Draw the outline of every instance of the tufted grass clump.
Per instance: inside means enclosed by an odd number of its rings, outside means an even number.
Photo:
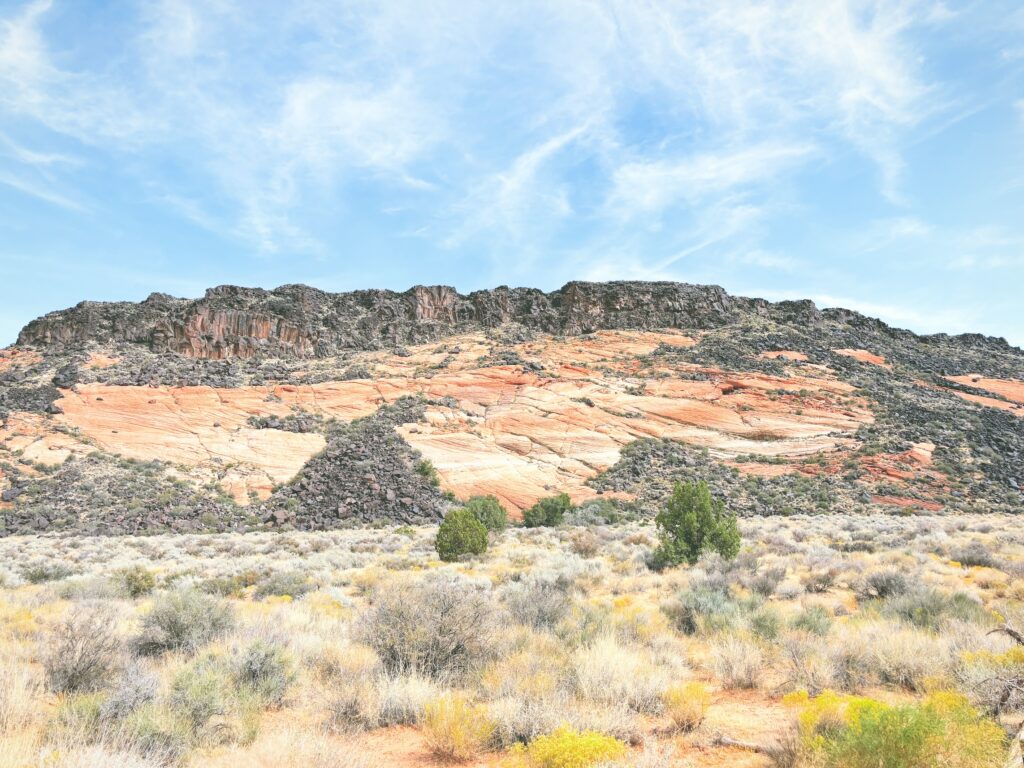
[[[692,681],[681,685],[674,685],[665,690],[662,697],[664,709],[678,730],[688,732],[698,727],[704,719],[711,700],[710,693],[706,685],[697,681]]]

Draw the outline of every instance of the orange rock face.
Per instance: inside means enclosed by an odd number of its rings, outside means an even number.
[[[950,390],[964,399],[984,406],[1002,409],[1024,418],[1024,381],[1011,379],[998,379],[988,378],[972,375],[947,377],[950,381],[988,391],[1001,397],[988,397],[964,392],[957,390]]]
[[[402,425],[401,435],[436,465],[444,486],[461,497],[492,492],[513,510],[529,506],[539,497],[566,490],[577,502],[594,494],[584,482],[616,462],[624,445],[642,437],[671,438],[702,446],[723,460],[751,454],[792,459],[854,447],[853,432],[872,418],[866,402],[854,395],[851,387],[825,372],[789,378],[664,363],[660,357],[644,358],[663,344],[684,348],[695,341],[679,333],[608,332],[564,340],[545,338],[517,345],[514,352],[543,366],[540,372],[526,372],[519,366],[477,367],[491,346],[483,335],[470,335],[413,349],[408,357],[373,351],[355,361],[372,369],[374,379],[228,389],[81,385],[62,394],[60,416],[20,424],[24,433],[10,444],[57,460],[87,443],[118,455],[143,460],[162,459],[191,469],[204,481],[215,479],[242,503],[252,493],[266,498],[275,483],[286,482],[326,444],[322,436],[251,427],[249,416],[285,416],[298,410],[348,421],[372,413],[383,404],[414,393],[449,404],[428,406],[424,423]],[[741,461],[740,469],[754,473],[792,471],[791,467]],[[83,440],[51,430],[55,423]]]
[[[875,354],[863,349],[835,349],[834,352],[860,361],[887,368],[892,367],[886,362],[884,357]]]

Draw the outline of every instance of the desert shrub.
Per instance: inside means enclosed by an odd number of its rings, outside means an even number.
[[[786,572],[784,568],[770,568],[759,572],[754,575],[750,582],[750,588],[754,593],[763,597],[768,597],[773,594],[781,581],[785,578]]]
[[[299,598],[316,589],[316,585],[310,582],[306,575],[300,572],[290,571],[288,572],[276,572],[268,575],[256,583],[253,595],[256,599],[264,599],[268,597],[284,597]]]
[[[415,466],[416,473],[428,481],[431,485],[436,487],[440,485],[440,477],[436,468],[429,459],[421,459]]]
[[[844,697],[827,692],[812,700],[802,693],[787,699],[802,706],[799,721],[801,753],[808,763],[826,768],[923,768],[940,765],[946,768],[997,768],[1003,764],[1006,737],[997,723],[979,717],[963,696],[946,692],[929,695],[924,702],[894,706],[864,698]]]
[[[179,670],[172,680],[167,699],[168,705],[176,715],[182,717],[193,731],[201,730],[212,718],[229,714],[232,703],[232,679],[227,666],[221,658],[211,655],[207,655],[196,660]]]
[[[470,703],[460,694],[448,693],[429,703],[424,708],[422,726],[427,747],[437,757],[447,760],[465,761],[478,756],[486,747],[492,735],[493,727],[484,708]]]
[[[530,768],[588,768],[599,764],[618,760],[624,757],[627,751],[625,743],[610,736],[594,731],[578,731],[568,726],[562,726],[553,732],[535,739],[519,753],[524,755]]]
[[[371,605],[357,620],[354,632],[356,639],[376,651],[385,670],[391,674],[417,672],[436,680],[456,679],[479,667],[492,657],[495,650],[496,606],[490,592],[458,579],[436,578],[416,583],[402,582],[384,584],[376,590]]]
[[[717,642],[712,649],[712,662],[716,675],[726,687],[747,689],[757,687],[764,665],[764,659],[760,647],[754,643],[736,635],[728,635]]]
[[[232,674],[237,685],[266,705],[278,707],[283,703],[286,693],[296,677],[293,663],[283,648],[278,644],[262,640],[257,640],[243,649],[235,649],[230,662]]]
[[[778,638],[782,630],[783,620],[778,610],[771,606],[767,606],[752,614],[748,619],[748,623],[751,633],[762,640],[773,641]]]
[[[490,703],[488,707],[489,716],[495,727],[492,743],[504,748],[527,744],[539,737],[550,734],[567,724],[576,731],[591,731],[607,735],[627,743],[639,743],[642,739],[643,730],[636,714],[620,703],[612,706],[604,706],[580,701],[563,690],[538,696],[509,695]]]
[[[571,533],[569,539],[572,551],[584,558],[589,558],[595,556],[598,552],[600,548],[600,539],[591,531],[584,528],[575,530]]]
[[[193,652],[229,631],[234,625],[234,613],[230,605],[221,599],[190,590],[182,590],[168,593],[158,598],[149,613],[143,618],[141,631],[135,640],[135,648],[141,655],[155,655],[174,650]]]
[[[995,715],[1024,709],[1024,646],[1015,646],[1006,651],[996,652],[985,650],[964,653],[955,673],[960,688],[965,691],[974,703],[988,713]]]
[[[65,579],[74,574],[75,572],[72,568],[61,562],[57,562],[39,561],[41,562],[32,563],[22,568],[21,573],[22,577],[28,582],[33,584],[37,584]]]
[[[988,567],[993,568],[998,567],[998,562],[990,550],[980,541],[975,540],[966,545],[950,548],[950,559],[968,567]]]
[[[703,720],[711,700],[710,693],[705,685],[699,682],[692,681],[685,684],[672,686],[665,690],[662,698],[664,709],[677,729],[688,732],[694,730]]]
[[[923,691],[926,681],[947,673],[946,644],[934,635],[911,628],[901,628],[883,624],[874,626],[871,632],[860,635],[871,650],[871,666],[882,682],[914,691]]]
[[[448,511],[439,527],[435,543],[435,547],[440,558],[445,561],[454,561],[466,555],[479,555],[486,551],[488,543],[488,535],[487,528],[475,516],[471,511],[463,508],[455,508]]]
[[[695,564],[704,551],[714,551],[727,560],[735,558],[739,551],[741,540],[735,516],[727,513],[723,502],[713,498],[707,485],[703,480],[697,483],[677,483],[665,508],[656,517],[660,543],[652,557],[652,567],[658,570],[686,563]]]
[[[519,623],[539,629],[545,628],[552,629],[566,617],[572,604],[571,592],[574,580],[564,574],[552,575],[529,573],[522,580],[507,584],[501,591],[501,597],[513,618]]]
[[[835,686],[836,671],[831,656],[818,638],[798,633],[786,636],[780,644],[781,657],[787,674],[787,685],[796,688],[805,688],[815,695]]]
[[[129,598],[134,599],[150,594],[156,586],[156,578],[153,572],[140,565],[136,565],[118,570],[112,575],[112,581],[119,592]]]
[[[57,706],[52,718],[47,725],[46,737],[48,741],[58,741],[62,737],[78,738],[79,742],[89,740],[90,736],[98,733],[101,725],[101,710],[103,695],[97,692],[89,693],[72,693],[58,698]]]
[[[828,612],[820,606],[811,606],[802,610],[791,620],[790,625],[793,629],[801,630],[820,637],[826,636],[830,631],[832,624],[832,619]]]
[[[121,665],[123,658],[123,643],[121,637],[116,633],[114,617],[109,611],[99,607],[84,607],[74,609],[47,640],[42,650],[41,659],[49,689],[58,693],[73,693],[93,691],[102,688]]]
[[[937,630],[948,620],[972,621],[983,621],[988,617],[983,607],[966,593],[958,592],[950,595],[931,588],[920,588],[885,600],[883,606],[884,613],[924,629]]]
[[[647,654],[636,649],[620,644],[614,636],[606,634],[587,646],[576,651],[571,660],[577,691],[582,698],[602,704],[609,705],[621,702],[637,713],[658,713],[661,709],[662,696],[668,684],[666,673],[651,663]]]
[[[834,568],[812,569],[801,582],[807,592],[819,594],[824,593],[831,589],[835,583],[838,573],[838,569]]]
[[[663,611],[680,631],[686,634],[707,634],[732,628],[740,616],[740,606],[731,599],[724,587],[708,583],[695,585],[692,589],[681,592],[676,599],[663,606]]]
[[[910,589],[910,581],[906,574],[894,568],[886,568],[872,571],[865,574],[858,583],[855,590],[859,599],[865,599],[874,597],[885,599],[902,595]]]
[[[565,492],[556,496],[540,499],[533,506],[526,509],[522,512],[523,524],[527,527],[551,527],[560,525],[563,521],[565,514],[572,509],[570,497]]]
[[[475,518],[490,532],[501,532],[507,527],[508,523],[507,513],[496,497],[492,495],[470,497],[463,506],[472,513]]]
[[[150,670],[135,660],[124,668],[101,705],[101,716],[104,721],[124,719],[141,707],[155,700],[159,689],[159,678]]]

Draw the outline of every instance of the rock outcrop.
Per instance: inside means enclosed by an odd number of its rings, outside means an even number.
[[[749,314],[812,323],[821,315],[811,302],[771,302],[730,296],[720,287],[663,282],[657,283],[624,282],[596,283],[573,282],[550,294],[534,289],[503,287],[461,295],[449,286],[417,286],[403,293],[379,290],[327,293],[302,285],[288,285],[271,291],[226,286],[210,289],[202,299],[186,300],[155,293],[139,304],[83,302],[70,309],[51,313],[28,324],[18,337],[19,346],[69,348],[88,342],[141,344],[155,352],[170,352],[203,359],[246,358],[261,355],[283,357],[325,357],[347,349],[380,349],[437,340],[450,335],[515,323],[532,330],[561,335],[577,335],[603,329],[715,328]]]

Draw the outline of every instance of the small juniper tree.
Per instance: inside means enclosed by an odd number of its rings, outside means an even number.
[[[464,507],[473,513],[476,518],[486,527],[489,532],[499,532],[504,530],[508,524],[507,513],[495,496],[491,495],[475,496],[465,502]]]
[[[488,535],[486,527],[474,515],[470,510],[463,508],[454,508],[447,513],[439,528],[435,543],[435,547],[441,559],[445,561],[454,561],[467,554],[479,555],[486,551],[488,542]]]
[[[565,492],[556,496],[541,499],[533,506],[523,511],[523,522],[526,527],[556,526],[561,524],[565,515],[572,507],[570,497]]]
[[[696,483],[677,483],[665,509],[658,513],[655,520],[659,531],[660,546],[655,550],[652,566],[658,570],[686,563],[695,564],[704,551],[715,551],[728,560],[734,559],[739,552],[741,540],[735,516],[727,512],[723,502],[712,497],[707,485],[703,480]]]

